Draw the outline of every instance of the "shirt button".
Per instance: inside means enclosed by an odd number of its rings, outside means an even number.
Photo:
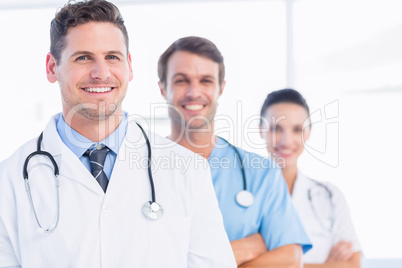
[[[106,213],[110,211],[110,207],[108,205],[104,205],[102,208],[102,212]]]

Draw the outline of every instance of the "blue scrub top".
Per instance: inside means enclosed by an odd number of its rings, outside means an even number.
[[[218,138],[214,148],[208,160],[210,165],[213,182],[219,204],[223,217],[225,228],[230,241],[241,239],[256,233],[260,233],[264,239],[268,250],[290,244],[301,244],[304,253],[313,247],[304,229],[297,213],[294,207],[284,179],[280,170],[273,161],[253,153],[237,148],[239,152],[243,162],[247,185],[247,190],[251,192],[254,196],[254,204],[247,208],[238,205],[235,199],[237,193],[243,189],[243,180],[241,167],[234,149],[223,138]]]

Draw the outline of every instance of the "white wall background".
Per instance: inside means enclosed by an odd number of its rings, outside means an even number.
[[[398,0],[297,0],[293,4],[294,50],[294,86],[305,95],[317,120],[321,112],[321,121],[316,124],[300,165],[305,173],[319,180],[327,180],[340,187],[347,198],[365,256],[369,258],[402,258],[402,235],[401,196],[402,177],[398,168],[402,160],[400,153],[402,149],[401,132],[402,98],[402,2]],[[166,4],[160,3],[129,5],[120,5],[130,36],[130,48],[133,57],[134,79],[130,85],[124,106],[129,113],[147,117],[156,115],[159,119],[154,130],[162,135],[169,134],[165,109],[152,110],[149,105],[164,102],[157,87],[156,65],[159,56],[175,39],[189,35],[197,35],[209,38],[216,43],[224,55],[227,69],[227,86],[220,101],[219,116],[232,118],[232,131],[228,132],[229,123],[221,121],[217,124],[221,134],[240,146],[266,155],[258,133],[244,134],[244,129],[255,129],[257,125],[255,118],[265,97],[269,92],[286,86],[286,2],[282,0],[265,1],[183,2]],[[0,65],[0,139],[1,143],[0,162],[28,139],[38,136],[51,116],[61,110],[58,85],[47,82],[45,72],[45,57],[49,47],[49,25],[57,6],[47,8],[0,10],[0,50],[2,54]]]

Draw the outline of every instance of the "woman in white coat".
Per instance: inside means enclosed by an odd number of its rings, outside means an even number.
[[[283,89],[269,93],[262,107],[261,112],[260,130],[261,136],[266,142],[268,152],[277,162],[281,168],[296,209],[313,244],[313,248],[303,257],[304,267],[340,268],[345,267],[360,267],[360,253],[361,249],[351,220],[346,202],[341,192],[334,185],[313,180],[303,175],[298,168],[297,161],[304,149],[304,143],[309,138],[311,130],[311,123],[309,117],[309,108],[305,100],[300,93],[292,89]]]

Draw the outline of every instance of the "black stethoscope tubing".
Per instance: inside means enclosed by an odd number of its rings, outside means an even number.
[[[58,224],[60,206],[59,208],[59,194],[58,190],[59,184],[57,177],[59,174],[59,168],[53,156],[49,152],[41,150],[41,146],[43,138],[43,131],[38,138],[37,145],[37,150],[28,155],[24,162],[23,169],[23,176],[25,183],[25,187],[28,194],[29,200],[33,210],[35,218],[41,232],[52,232],[56,228]],[[39,221],[32,198],[29,182],[28,165],[30,160],[37,155],[43,155],[47,157],[51,161],[54,168],[54,173],[56,181],[57,195],[58,201],[57,199],[58,208],[56,222],[50,224],[50,227],[46,229],[42,227]],[[144,130],[137,122],[136,124],[140,129],[146,141],[148,153],[147,166],[149,181],[151,189],[151,193],[152,201],[148,201],[144,204],[142,209],[145,216],[150,219],[157,220],[163,216],[164,210],[162,206],[156,202],[156,196],[154,182],[152,174],[151,166],[151,162],[152,152],[150,143],[149,139]]]
[[[38,155],[44,155],[48,157],[51,161],[53,165],[54,169],[54,174],[55,176],[59,175],[59,169],[57,164],[55,160],[51,154],[45,151],[41,151],[41,144],[43,137],[43,132],[42,132],[39,137],[37,143],[37,151],[33,152],[26,158],[23,169],[23,176],[25,180],[28,180],[28,173],[27,168],[29,161],[33,156]]]
[[[148,152],[147,167],[148,171],[149,183],[150,181],[151,192],[152,202],[156,202],[156,198],[153,176],[152,177],[151,162],[151,156],[152,158],[151,151],[152,151],[148,137],[143,129],[140,124],[136,123],[142,132],[143,135],[146,141]]]
[[[241,169],[243,184],[243,190],[237,193],[235,199],[238,204],[239,205],[246,208],[251,206],[252,205],[254,201],[254,197],[252,193],[251,192],[247,190],[247,184],[245,170],[243,161],[241,157],[240,153],[236,147],[230,143],[225,139],[220,137],[223,140],[232,148],[234,149],[237,160],[238,159]]]
[[[239,161],[241,169],[243,182],[243,190],[247,191],[247,186],[246,177],[245,173],[244,166],[242,159],[239,152],[237,148],[228,142],[228,145],[229,143],[231,147],[235,150],[237,158]]]
[[[315,208],[312,201],[312,196],[311,192],[312,190],[310,187],[308,190],[308,198],[309,202],[314,214],[320,225],[323,229],[331,233],[333,228],[334,222],[334,211],[335,207],[333,203],[333,195],[331,190],[325,185],[315,180],[311,180],[318,186],[321,187],[327,192],[331,208],[330,224],[329,228],[325,226],[324,225],[322,222],[321,217],[319,217],[318,213]]]

